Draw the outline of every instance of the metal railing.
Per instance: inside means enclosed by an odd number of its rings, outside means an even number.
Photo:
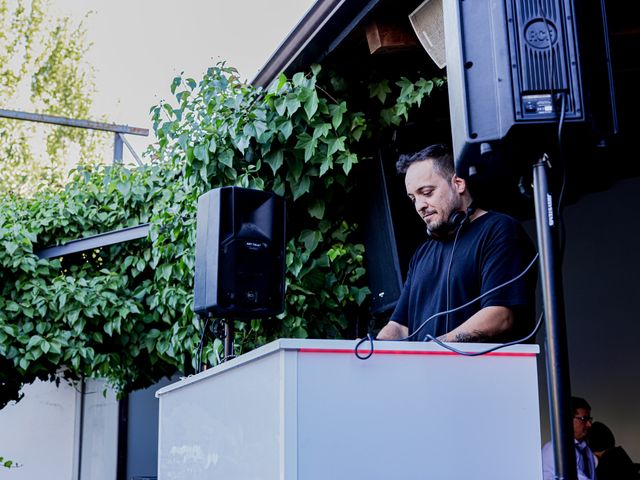
[[[142,165],[142,161],[124,135],[128,134],[142,136],[149,136],[149,130],[147,129],[87,120],[82,120],[50,115],[29,113],[28,112],[0,109],[0,118],[5,118],[79,128],[114,132],[114,142],[113,163],[121,163],[123,159],[123,144],[128,149],[138,164]],[[71,241],[59,246],[48,247],[35,252],[40,258],[54,258],[95,249],[106,246],[146,237],[149,230],[149,223]]]
[[[5,109],[0,109],[0,117],[4,118],[36,122],[78,128],[114,132],[113,163],[121,163],[123,159],[123,145],[125,145],[134,158],[138,165],[142,165],[142,161],[125,137],[126,134],[144,136],[149,136],[149,130],[147,129],[122,125],[86,120],[75,119],[57,116],[24,112]]]

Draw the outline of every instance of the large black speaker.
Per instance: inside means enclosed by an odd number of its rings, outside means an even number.
[[[391,314],[400,296],[410,260],[415,250],[426,238],[424,224],[415,211],[407,197],[404,182],[404,176],[396,174],[395,165],[398,155],[396,151],[381,147],[367,168],[362,169],[358,182],[359,211],[362,212],[363,242],[365,246],[365,258],[367,270],[368,284],[371,291],[371,312],[375,317],[384,318]],[[419,135],[423,141],[425,136]]]
[[[360,197],[364,203],[360,210],[364,212],[363,229],[368,280],[369,287],[372,293],[371,302],[371,311],[373,315],[379,316],[389,313],[396,305],[402,289],[402,276],[394,227],[389,200],[389,195],[386,178],[382,161],[382,156],[380,152],[372,161],[371,168],[364,170],[360,182],[362,193]]]
[[[203,194],[198,200],[194,294],[194,310],[198,315],[211,314],[217,316],[250,319],[275,315],[284,311],[285,231],[285,201],[274,193],[237,187],[221,187]]]
[[[485,152],[491,152],[493,144],[509,136],[515,139],[514,144],[522,144],[524,138],[530,146],[540,142],[539,132],[555,133],[553,128],[539,130],[545,124],[553,127],[561,118],[566,122],[584,122],[591,113],[591,100],[585,88],[585,72],[593,70],[584,66],[589,63],[601,65],[603,71],[611,70],[607,60],[608,51],[591,48],[594,44],[603,44],[607,33],[605,24],[603,29],[604,7],[594,1],[556,0],[443,0],[443,11],[448,85],[454,153],[458,173],[465,178],[474,171],[469,171]],[[605,75],[603,84],[597,85],[610,109],[609,113],[615,118],[614,98],[608,96],[610,77]],[[519,136],[524,130],[526,137]]]

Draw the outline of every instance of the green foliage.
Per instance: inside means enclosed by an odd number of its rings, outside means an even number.
[[[429,97],[434,88],[438,88],[444,86],[445,78],[436,78],[428,80],[421,78],[414,82],[405,77],[400,77],[402,78],[394,84],[400,88],[400,93],[393,104],[381,110],[380,115],[382,125],[386,126],[399,125],[409,119],[409,113],[413,107],[420,107],[425,97]],[[383,79],[382,81],[371,84],[369,88],[370,98],[377,98],[385,106],[387,95],[392,92],[387,80]]]
[[[286,312],[276,321],[238,324],[238,343],[245,349],[278,337],[337,337],[347,327],[349,315],[362,303],[368,291],[363,283],[362,246],[351,239],[358,225],[344,220],[348,215],[345,208],[353,184],[346,179],[360,159],[352,146],[367,128],[362,114],[348,112],[346,102],[335,100],[316,86],[317,76],[297,73],[290,81],[283,76],[267,91],[256,89],[239,81],[233,69],[220,66],[211,69],[199,85],[190,79],[175,78],[172,87],[178,104],[174,106],[164,103],[151,110],[159,141],[152,153],[155,157],[183,168],[183,183],[179,190],[195,192],[190,201],[195,202],[197,195],[211,188],[228,185],[271,190],[289,199],[289,241],[287,247],[287,291]],[[185,211],[183,203],[175,209]]]
[[[11,460],[5,459],[4,457],[0,456],[0,467],[5,468],[16,468],[20,466],[20,465]]]
[[[27,199],[12,195],[0,198],[0,319],[0,406],[17,397],[20,384],[59,373],[69,378],[104,377],[121,392],[147,386],[167,374],[192,369],[202,326],[192,311],[196,205],[198,196],[212,188],[227,185],[272,190],[288,200],[288,238],[286,260],[286,310],[279,318],[236,323],[238,354],[279,337],[339,338],[347,332],[351,320],[366,306],[367,291],[363,261],[364,247],[359,243],[353,189],[359,168],[367,168],[367,139],[378,122],[348,108],[346,91],[333,91],[336,76],[328,76],[328,87],[318,86],[319,66],[309,75],[299,73],[288,79],[283,76],[266,91],[241,82],[232,68],[217,64],[199,82],[178,76],[170,85],[176,103],[164,102],[150,110],[158,141],[148,152],[152,162],[132,170],[119,166],[78,166],[63,191],[49,190]],[[152,223],[148,239],[112,246],[75,259],[39,260],[33,253],[41,247],[146,222]],[[392,91],[385,94],[391,106],[417,101],[407,86],[393,99]],[[209,343],[203,357],[214,364],[220,341]]]
[[[94,92],[92,70],[83,60],[89,45],[83,24],[72,25],[68,18],[57,18],[50,14],[49,0],[0,0],[0,104],[5,108],[83,119],[88,118]],[[0,119],[0,193],[12,192],[28,196],[41,187],[51,185],[63,186],[70,163],[81,161],[95,161],[95,154],[108,138],[105,133],[67,127],[58,127],[17,120]]]

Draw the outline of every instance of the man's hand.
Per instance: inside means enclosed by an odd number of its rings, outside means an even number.
[[[407,327],[393,321],[389,321],[380,331],[375,339],[384,340],[395,340],[407,337],[409,333]]]

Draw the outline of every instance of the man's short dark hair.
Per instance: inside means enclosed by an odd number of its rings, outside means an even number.
[[[410,166],[414,163],[427,160],[432,160],[434,169],[438,174],[447,180],[451,179],[455,173],[455,168],[452,155],[449,147],[443,144],[434,144],[412,154],[401,155],[399,159],[396,163],[396,169],[398,173],[405,174]]]
[[[583,398],[579,397],[571,397],[571,409],[573,414],[575,414],[576,413],[578,409],[585,409],[591,411],[591,407],[587,401]]]

